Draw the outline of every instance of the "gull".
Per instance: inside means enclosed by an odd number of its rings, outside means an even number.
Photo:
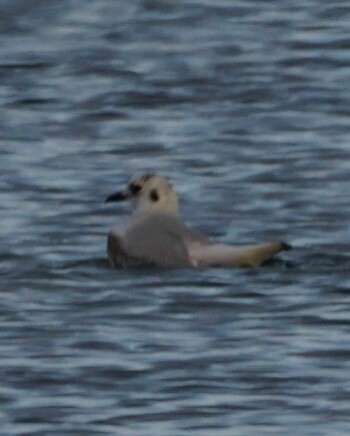
[[[131,180],[125,189],[108,196],[104,203],[128,200],[133,204],[134,210],[130,218],[121,226],[109,231],[107,241],[107,251],[110,264],[115,267],[142,266],[150,265],[169,268],[194,267],[255,267],[259,266],[279,253],[291,249],[290,245],[283,242],[271,242],[252,245],[229,245],[212,242],[205,236],[195,230],[188,228],[178,217],[179,203],[177,195],[172,186],[165,177],[154,174],[145,174]]]

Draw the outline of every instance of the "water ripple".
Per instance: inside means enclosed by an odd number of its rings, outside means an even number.
[[[95,0],[86,3],[62,1],[56,4],[35,0],[10,0],[0,3],[2,42],[0,53],[1,210],[2,224],[0,263],[1,282],[0,331],[0,417],[3,435],[95,435],[118,434],[215,435],[286,434],[349,434],[349,334],[350,279],[348,176],[349,144],[349,30],[350,8],[343,2],[283,2],[179,0],[173,3],[157,0],[112,3]],[[105,256],[106,231],[127,213],[126,207],[105,210],[103,200],[135,173],[157,171],[169,176],[180,194],[183,220],[223,242],[248,243],[272,239],[290,241],[295,249],[260,269],[166,270],[142,269],[112,270]]]

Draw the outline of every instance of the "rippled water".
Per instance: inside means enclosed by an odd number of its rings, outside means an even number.
[[[0,237],[1,302],[0,307],[0,417],[1,435],[251,435],[262,434],[343,435],[350,434],[350,252],[349,248],[350,68],[350,5],[343,1],[296,0],[276,2],[209,0],[82,1],[4,0],[0,4],[1,47],[0,52],[0,198],[2,231]],[[169,176],[180,194],[184,221],[221,241],[242,243],[284,239],[296,247],[276,262],[257,270],[110,270],[105,257],[105,233],[128,212],[127,207],[104,207],[103,200],[133,174],[153,170]]]

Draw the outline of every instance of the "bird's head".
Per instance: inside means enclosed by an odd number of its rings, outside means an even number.
[[[155,212],[171,214],[175,215],[178,211],[179,206],[177,196],[171,185],[167,179],[161,176],[153,174],[146,174],[132,179],[124,190],[116,192],[108,197],[104,203],[128,200],[135,206],[135,211],[138,213],[155,213]]]

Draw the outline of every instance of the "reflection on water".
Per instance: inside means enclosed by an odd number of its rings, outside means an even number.
[[[230,435],[269,434],[346,434],[350,431],[349,332],[349,153],[350,7],[343,2],[321,3],[317,1],[270,3],[251,1],[164,1],[104,2],[99,0],[51,3],[38,0],[7,0],[0,4],[1,47],[0,52],[0,139],[1,245],[0,256],[1,290],[0,394],[2,434],[44,435],[51,434],[170,434]],[[280,260],[258,270],[110,270],[105,257],[105,234],[128,211],[122,205],[114,211],[103,206],[104,198],[134,174],[152,170],[169,176],[180,194],[184,221],[221,241],[242,243],[284,239],[296,247]]]

